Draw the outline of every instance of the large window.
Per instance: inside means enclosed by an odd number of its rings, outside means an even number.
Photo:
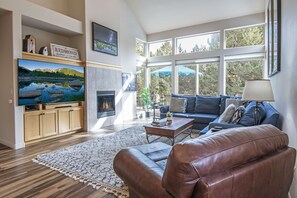
[[[161,41],[150,43],[149,44],[149,55],[150,57],[163,56],[172,55],[172,41],[170,40],[163,40],[165,41]]]
[[[166,66],[164,67],[150,67],[149,69],[150,79],[150,87],[151,97],[153,101],[161,101],[163,104],[163,100],[167,105],[169,103],[171,92],[172,94],[172,66]]]
[[[178,34],[179,37],[174,37],[148,43],[148,47],[145,54],[149,57],[144,62],[148,72],[147,76],[152,98],[155,101],[166,100],[165,104],[169,102],[171,93],[187,95],[217,95],[221,94],[241,96],[246,80],[263,79],[265,59],[264,55],[265,27],[260,20],[259,23],[248,26],[240,26],[228,29],[221,27],[218,30],[214,29],[204,33],[180,36],[180,31],[171,33],[174,35]]]
[[[191,53],[195,52],[210,51],[215,50],[220,48],[220,34],[219,32],[215,32],[215,33],[199,35],[185,37],[179,38],[176,39],[176,54]]]
[[[234,96],[241,96],[245,85],[245,81],[250,80],[259,79],[263,79],[263,74],[264,60],[263,58],[261,59],[256,59],[229,61],[226,62],[226,91],[227,95]]]
[[[176,67],[177,68],[178,76],[178,92],[179,94],[190,95],[195,95],[196,93],[196,66],[185,66],[181,65]]]
[[[197,69],[199,76],[198,74],[199,80],[199,87],[198,91],[199,95],[218,95],[219,93],[219,63],[204,63],[202,64],[198,64],[198,71]]]
[[[145,56],[145,43],[137,39],[136,40],[136,54],[140,56]]]
[[[180,94],[191,95],[195,95],[196,93],[200,95],[218,95],[219,93],[219,63],[217,62],[211,62],[213,63],[209,63],[191,64],[186,66],[182,65],[177,66],[178,76],[178,93]]]
[[[264,45],[264,25],[260,25],[262,26],[257,26],[241,28],[226,30],[225,32],[225,36],[226,48],[232,48],[248,46],[260,45]]]
[[[143,106],[140,96],[141,92],[142,94],[143,89],[145,86],[145,67],[139,66],[135,68],[137,69],[136,71],[137,87],[137,107],[141,107]]]

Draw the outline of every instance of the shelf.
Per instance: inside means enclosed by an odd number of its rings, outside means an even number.
[[[83,62],[79,60],[69,59],[57,57],[51,56],[46,56],[39,54],[35,54],[26,52],[22,52],[22,59],[32,60],[39,61],[54,63],[61,64],[65,64],[77,66],[83,66],[85,65],[84,62]]]

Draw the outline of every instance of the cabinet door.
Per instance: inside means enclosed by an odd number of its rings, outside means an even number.
[[[57,115],[57,111],[55,110],[51,110],[53,111],[46,110],[48,111],[44,111],[42,117],[42,136],[45,137],[53,135],[56,135],[58,132],[58,126],[57,121],[58,123]]]
[[[71,131],[71,125],[70,116],[70,112],[71,112],[69,108],[65,108],[67,109],[60,109],[58,110],[59,126],[59,133],[63,133]]]
[[[29,141],[41,138],[42,137],[41,128],[41,123],[40,125],[41,117],[41,112],[27,112],[29,113],[25,113],[24,118],[24,124],[25,130],[24,128],[25,137],[25,141]]]
[[[74,130],[78,130],[83,128],[83,108],[79,107],[75,108],[74,107],[71,111],[71,129]]]

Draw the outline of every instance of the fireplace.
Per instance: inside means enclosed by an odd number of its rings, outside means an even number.
[[[115,91],[97,91],[97,118],[99,118],[111,116],[115,115]]]

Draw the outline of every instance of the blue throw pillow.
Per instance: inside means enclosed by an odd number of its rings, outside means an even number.
[[[241,121],[240,119],[239,124],[246,126],[253,126],[254,124],[254,113],[256,105],[256,102],[252,102],[250,103],[249,103],[243,115],[242,116]],[[261,119],[260,124],[263,121],[266,115],[266,112],[264,107],[262,103],[259,103],[259,111],[261,115]]]
[[[195,113],[208,114],[219,115],[220,105],[220,97],[212,96],[198,96],[197,94],[196,98]]]
[[[171,97],[184,98],[188,99],[187,100],[186,113],[193,113],[195,112],[195,108],[196,98],[195,96],[188,96],[180,95],[172,94]]]

